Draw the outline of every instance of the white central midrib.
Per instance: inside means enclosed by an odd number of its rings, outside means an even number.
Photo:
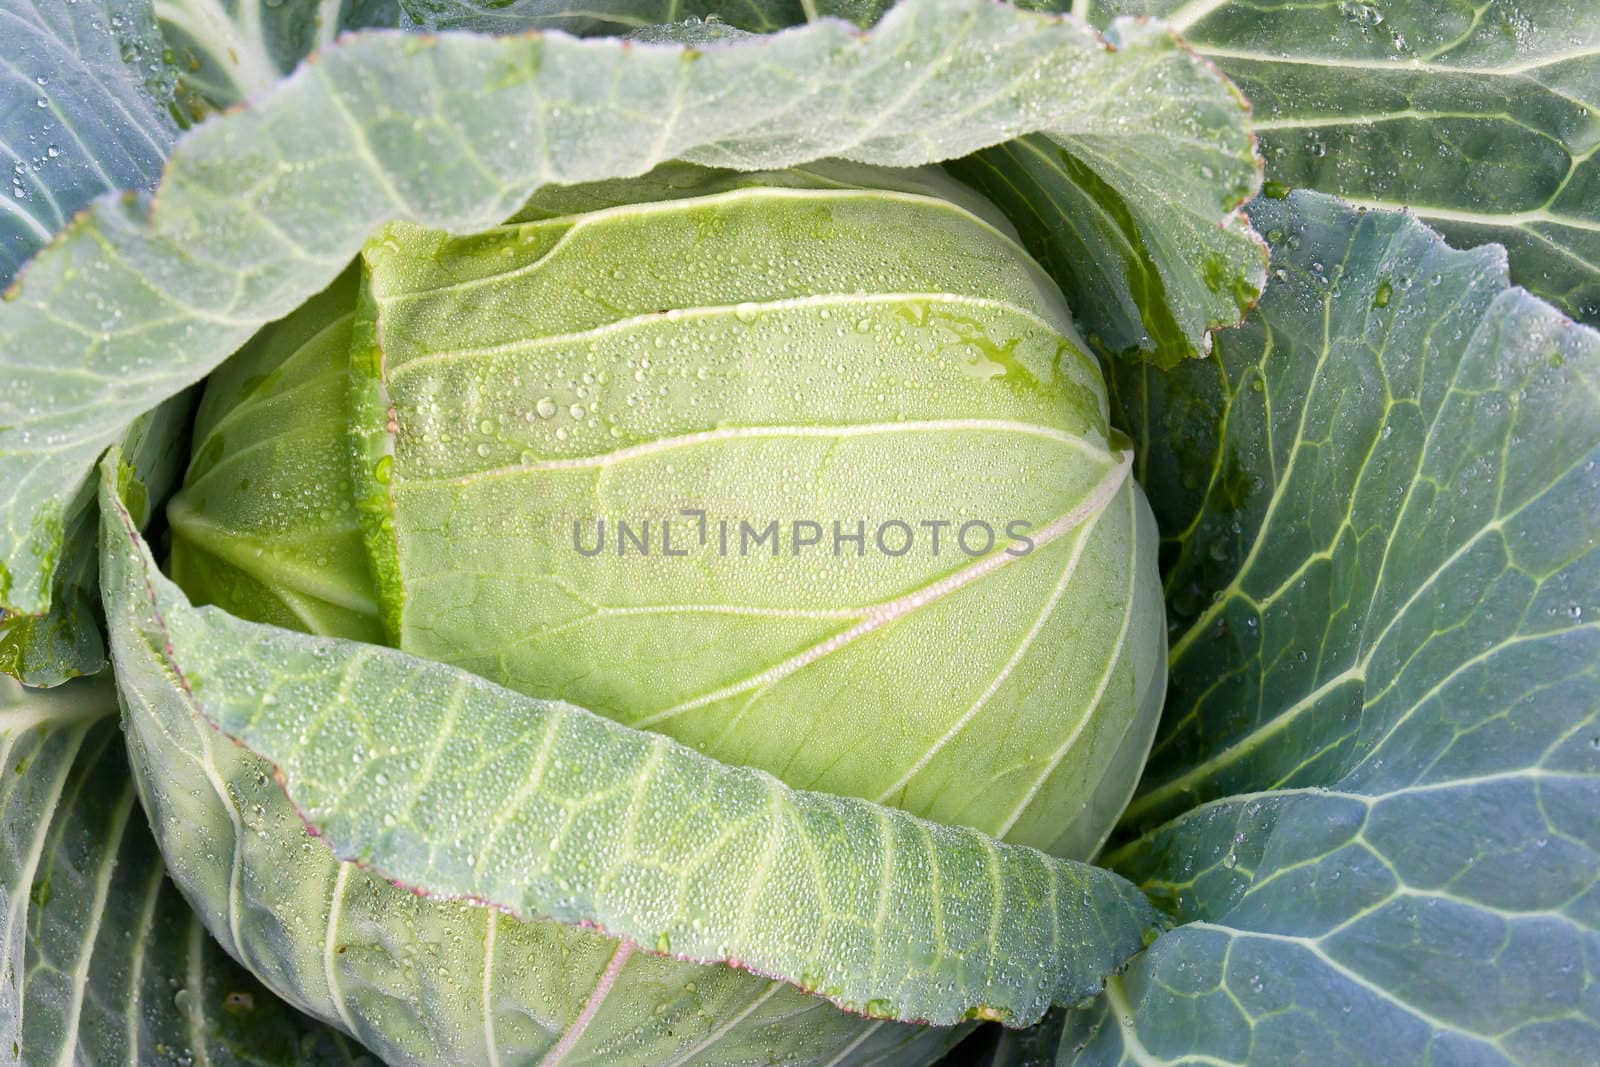
[[[334,884],[331,890],[328,915],[324,936],[322,959],[324,976],[328,989],[329,998],[339,1018],[352,1038],[358,1036],[360,1030],[350,1012],[339,980],[338,969],[335,962],[337,938],[348,880],[354,867],[349,863],[340,863]]]
[[[484,964],[480,988],[485,1048],[489,1060],[488,1067],[501,1067],[501,1062],[493,1005],[493,985],[496,933],[499,911],[492,907],[484,909],[486,913],[484,944]]]
[[[188,995],[183,1005],[184,1020],[195,1064],[210,1067],[210,1059],[206,1037],[205,1007],[208,999],[201,993],[205,988],[204,951],[207,935],[197,913],[191,912],[186,949],[186,987]]]
[[[136,922],[134,926],[125,987],[128,991],[127,1008],[124,1012],[124,1039],[128,1054],[127,1067],[140,1067],[137,1058],[140,1048],[139,1036],[141,1019],[138,1007],[140,994],[143,989],[143,974],[147,953],[147,946],[153,931],[156,910],[165,880],[165,870],[161,864],[152,864]]]
[[[1119,462],[1118,456],[1085,438],[1057,428],[1019,420],[966,418],[894,421],[840,425],[774,425],[728,426],[658,439],[604,453],[532,462],[448,477],[415,479],[395,477],[391,490],[461,486],[484,479],[550,471],[603,468],[673,450],[728,441],[785,437],[834,439],[903,433],[950,432],[1011,433],[1055,441],[1094,460],[1110,464]]]
[[[659,721],[756,689],[765,688],[873,632],[947,596],[1022,557],[1003,550],[983,558],[945,578],[870,610],[860,622],[767,670],[726,687],[641,718],[630,725],[646,730]],[[1132,452],[1123,452],[1083,501],[1032,535],[1034,553],[1099,514],[1122,488],[1131,470]]]

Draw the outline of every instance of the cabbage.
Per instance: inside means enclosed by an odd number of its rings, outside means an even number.
[[[764,769],[796,787],[868,799],[1080,859],[1093,855],[1130,794],[1155,724],[1166,672],[1152,516],[1130,473],[1130,444],[1108,426],[1105,385],[1059,293],[994,209],[935,174],[828,168],[756,176],[675,168],[638,181],[536,199],[517,222],[466,237],[395,223],[366,246],[360,280],[349,277],[249,346],[210,379],[197,422],[193,465],[170,507],[173,576],[192,598],[256,621],[399,647],[541,698],[566,700],[631,726],[664,733],[725,762]]]

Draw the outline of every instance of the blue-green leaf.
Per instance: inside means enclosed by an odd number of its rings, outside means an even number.
[[[166,876],[140,807],[115,718],[115,692],[102,677],[39,692],[0,678],[0,1063],[34,1065],[66,1063],[175,1065],[189,1063],[272,1065],[373,1063],[347,1040],[291,1010],[223,954]]]
[[[178,130],[170,111],[173,74],[163,61],[161,40],[147,0],[0,0],[0,38],[5,41],[4,59],[0,61],[0,161],[10,182],[0,189],[0,287],[97,195],[109,190],[153,188]]]
[[[1410,209],[1461,248],[1496,242],[1509,249],[1511,279],[1592,327],[1600,321],[1600,4],[1567,0],[1511,0],[1442,4],[1432,0],[1347,0],[1310,4],[1289,0],[1090,0],[1085,9],[1097,24],[1135,13],[1163,18],[1224,70],[1252,102],[1269,179],[1279,187],[1301,187],[1334,193],[1364,207]]]
[[[154,6],[171,56],[181,74],[179,95],[185,108],[194,116],[249,100],[292,71],[308,55],[333,43],[341,32],[368,27],[396,27],[402,18],[397,0],[158,0]]]
[[[1405,215],[1356,212],[1327,197],[1299,193],[1249,209],[1274,246],[1274,282],[1244,329],[1221,336],[1214,358],[1165,375],[1127,371],[1116,379],[1123,412],[1146,443],[1142,477],[1168,534],[1168,598],[1176,628],[1168,708],[1145,779],[1123,822],[1130,839],[1105,857],[1188,923],[1158,940],[1092,1008],[1069,1015],[1061,1062],[1293,1062],[1311,1048],[1336,1063],[1569,1064],[1591,1061],[1600,1039],[1593,998],[1600,924],[1600,337],[1507,283],[1499,250],[1457,252]]]

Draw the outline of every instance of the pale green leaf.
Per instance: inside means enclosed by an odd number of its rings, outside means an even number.
[[[1260,294],[1263,253],[1243,218],[1232,218],[1219,228],[1213,214],[1173,227],[1173,212],[1186,210],[1170,196],[1194,176],[1195,161],[1159,142],[1143,150],[1119,140],[1107,147],[1088,136],[1064,146],[1059,138],[1036,136],[1019,139],[948,165],[952,172],[985,192],[1009,212],[1029,248],[1061,285],[1086,333],[1101,352],[1152,354],[1165,365],[1200,354],[1208,329],[1234,325]],[[604,5],[533,0],[504,4],[488,0],[409,0],[408,9],[428,29],[463,28],[502,33],[556,27],[579,33],[624,32],[685,35],[712,33],[718,26],[760,32],[823,16],[843,17],[867,27],[891,5],[876,0],[758,5],[754,10],[730,3],[620,2]],[[1127,48],[1131,36],[1165,37],[1162,27],[1125,22],[1108,28],[1108,44]],[[1254,176],[1240,171],[1236,207],[1255,189]],[[1184,90],[1174,85],[1166,100],[1181,100]],[[683,19],[670,28],[654,24]]]
[[[926,1064],[963,1033],[850,1016],[790,985],[725,966],[697,965],[638,950],[602,932],[553,922],[516,920],[497,910],[416,895],[335,856],[314,838],[264,762],[223,738],[184,701],[161,658],[141,653],[136,642],[117,656],[118,687],[127,704],[128,749],[171,877],[195,907],[209,932],[288,1001],[358,1037],[388,1062],[462,1065],[539,1062],[620,1067],[781,1061],[801,1067]]]
[[[1148,353],[1167,365],[1201,352],[1209,328],[1234,325],[1260,294],[1262,252],[1241,217],[1221,226],[1171,226],[1173,204],[1167,192],[1193,175],[1191,162],[1159,144],[1143,155],[1120,144],[1107,156],[1088,139],[1078,139],[1070,149],[1048,136],[1022,138],[949,164],[950,170],[1007,208],[1029,249],[1053,273],[1098,351],[1123,354]],[[761,32],[828,14],[871,26],[890,5],[876,1],[761,6],[756,13],[731,4],[618,3],[601,11],[595,5],[529,0],[506,5],[478,0],[410,0],[420,24],[429,28],[465,27],[494,32],[557,27],[580,33],[633,31],[654,40],[666,33],[686,40],[727,27]],[[1108,43],[1120,48],[1128,35],[1165,35],[1163,28],[1127,22],[1108,28]],[[1256,186],[1243,174],[1238,205]],[[1065,6],[1043,3],[1019,5],[1049,10]],[[686,20],[667,27],[653,25],[672,19]]]
[[[408,23],[426,31],[461,30],[501,34],[556,29],[580,35],[626,34],[669,23],[702,24],[707,20],[747,32],[767,33],[808,21],[807,0],[509,0],[399,0]],[[839,3],[812,4],[813,16],[817,7],[838,8]],[[843,14],[829,9],[826,14]]]

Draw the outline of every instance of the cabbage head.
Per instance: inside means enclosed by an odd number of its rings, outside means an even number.
[[[1130,473],[1130,445],[1109,428],[1105,386],[1060,294],[993,206],[938,174],[835,165],[758,176],[674,166],[639,180],[547,192],[506,225],[465,237],[394,223],[367,244],[360,270],[244,350],[210,380],[197,420],[193,465],[170,507],[173,576],[193,599],[263,623],[387,644],[471,671],[531,696],[567,701],[635,727],[667,734],[727,763],[762,768],[798,788],[868,799],[1075,858],[1091,857],[1134,788],[1165,688],[1164,638],[1152,516]]]
[[[1132,791],[1149,745],[1166,683],[1154,521],[1131,472],[1129,444],[1108,426],[1106,387],[1057,289],[992,205],[938,173],[825,164],[753,175],[673,164],[638,179],[548,190],[505,225],[464,236],[395,222],[369,241],[357,266],[288,318],[266,329],[210,378],[196,417],[191,465],[169,508],[172,575],[191,600],[257,623],[401,649],[542,700],[562,702],[680,742],[729,767],[761,770],[827,804],[854,797],[1078,860],[1093,856]],[[154,804],[176,875],[221,938],[290,1002],[339,1024],[390,1058],[464,1063],[578,1034],[594,989],[608,989],[604,1061],[651,1063],[737,1026],[733,1047],[809,1062],[881,1052],[899,1063],[930,1059],[963,1032],[906,1025],[929,1011],[831,984],[828,958],[774,983],[775,964],[702,965],[740,952],[696,949],[681,928],[624,940],[531,915],[506,919],[401,892],[313,848],[260,761],[207,739],[199,759],[176,713],[162,730],[135,727],[134,766]],[[446,741],[358,725],[353,761],[388,747],[391,757],[367,784],[434,775]],[[262,825],[228,856],[223,814],[202,800],[220,772]],[[772,885],[818,861],[795,848],[725,865],[724,877]],[[513,1022],[462,1032],[449,1005],[490,980]],[[714,818],[670,803],[674,832],[698,838],[741,831],[723,803]],[[497,733],[455,694],[410,699],[450,709],[449,736]],[[953,929],[909,938],[953,941],[922,962],[971,969]],[[906,846],[831,827],[886,865]],[[631,817],[583,836],[642,837]],[[960,879],[1014,893],[997,868]],[[965,1017],[1013,1018],[992,996]],[[521,799],[549,771],[518,766]],[[589,754],[573,770],[587,782],[606,761]],[[876,888],[878,918],[903,907]],[[466,804],[442,793],[427,800],[450,813]],[[336,730],[324,713],[300,735]],[[499,773],[486,755],[465,777]],[[955,891],[951,908],[990,908]],[[939,864],[912,873],[924,893]],[[253,889],[241,924],[238,879]],[[765,920],[783,929],[783,902]]]

